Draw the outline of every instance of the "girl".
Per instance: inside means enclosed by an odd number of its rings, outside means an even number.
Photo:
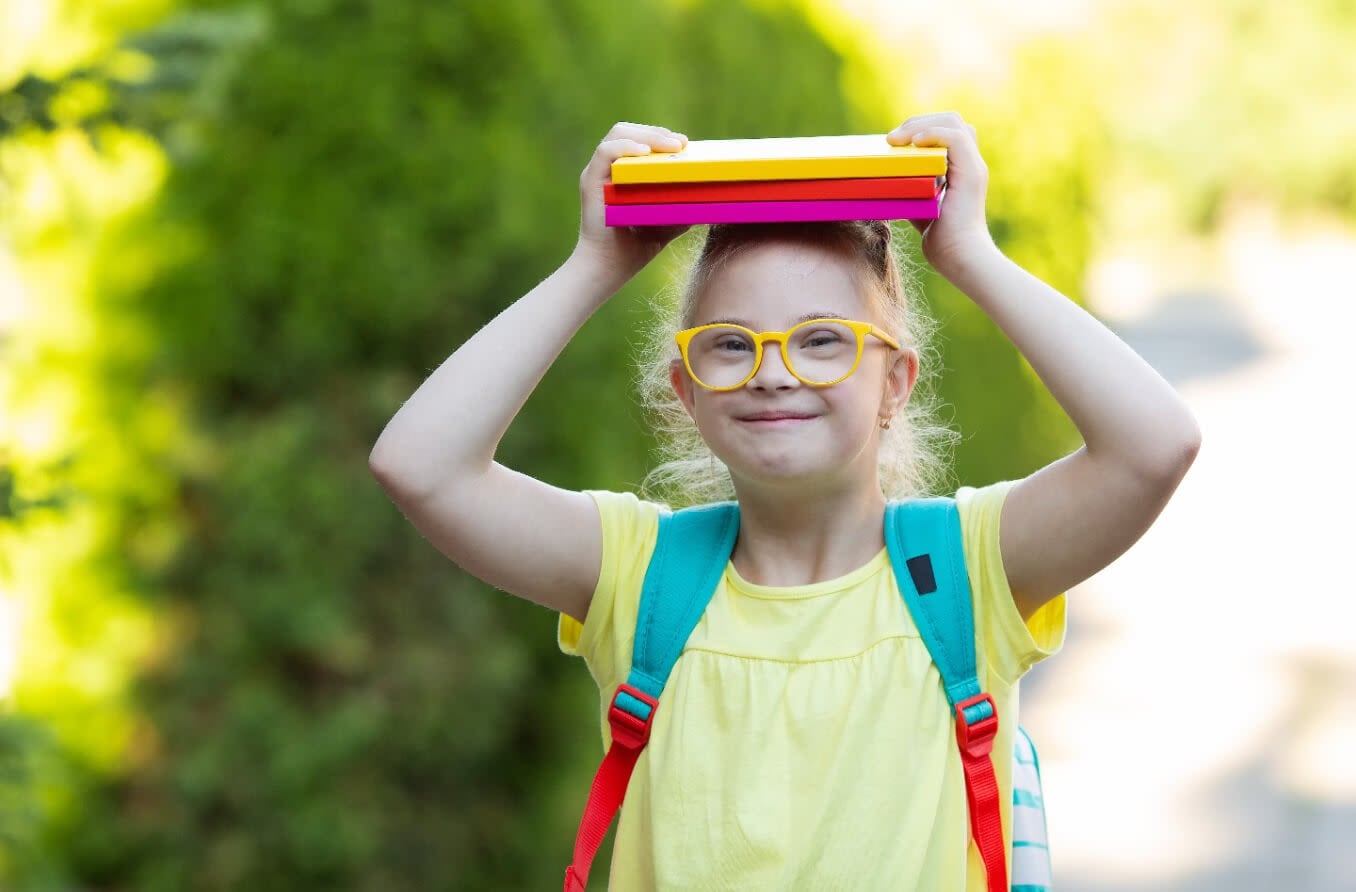
[[[614,846],[614,889],[986,889],[984,870],[969,839],[964,788],[949,712],[936,673],[895,587],[882,532],[887,496],[915,495],[931,428],[909,424],[919,347],[884,223],[711,228],[688,285],[674,354],[662,364],[672,391],[740,505],[740,526],[730,565],[672,675],[628,791]],[[556,355],[585,320],[678,233],[605,228],[602,190],[614,158],[681,148],[686,138],[665,128],[622,123],[610,130],[581,176],[582,220],[577,248],[558,270],[460,347],[395,415],[373,449],[370,467],[406,515],[448,557],[486,582],[560,612],[560,646],[585,658],[607,704],[628,672],[640,584],[654,544],[660,507],[627,494],[564,491],[495,463],[497,443]],[[910,118],[887,136],[892,143],[947,147],[949,186],[943,213],[922,232],[926,261],[981,307],[1019,348],[1083,435],[1082,448],[1023,479],[956,493],[974,602],[980,678],[1003,716],[994,753],[1011,753],[1017,682],[1030,666],[1060,647],[1064,626],[1064,593],[1123,553],[1155,519],[1194,459],[1201,435],[1189,410],[1159,374],[1089,314],[1008,260],[991,241],[985,218],[986,169],[970,125],[951,112]],[[787,349],[767,340],[758,363],[752,332],[786,333]],[[1009,759],[994,759],[1004,803],[1010,800]]]

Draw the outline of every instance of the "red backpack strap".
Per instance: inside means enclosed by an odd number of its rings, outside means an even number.
[[[648,742],[657,702],[654,698],[627,684],[621,684],[614,696],[608,715],[612,742],[594,778],[576,840],[572,862],[565,874],[564,892],[585,892],[592,863],[603,840],[623,800],[630,778],[640,754]]]
[[[573,862],[566,871],[565,892],[584,892],[595,855],[623,801],[632,771],[649,739],[657,703],[672,670],[718,584],[728,562],[739,526],[739,512],[735,502],[722,502],[660,515],[656,544],[642,585],[630,674],[615,694],[608,714],[612,743],[594,779],[575,845]]]
[[[971,834],[986,869],[988,892],[1008,892],[1006,853],[1001,816],[1001,797],[991,755],[993,744],[998,728],[998,715],[992,699],[986,692],[956,704],[956,733],[964,773]]]

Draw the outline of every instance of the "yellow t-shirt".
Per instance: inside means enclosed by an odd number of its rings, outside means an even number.
[[[610,888],[624,892],[643,890],[986,890],[984,869],[969,834],[964,782],[950,711],[935,667],[897,588],[887,553],[884,549],[867,564],[837,579],[797,587],[768,587],[745,582],[731,564],[673,670],[625,797],[614,846]],[[1024,624],[1012,600],[999,550],[999,516],[1010,482],[958,492],[966,562],[974,595],[979,679],[999,707],[1000,727],[994,749],[1005,827],[1010,827],[1012,738],[1017,716],[1017,680],[1035,663],[1056,651],[1064,640],[1065,602],[1061,595]],[[615,689],[628,675],[641,583],[654,546],[660,507],[629,494],[593,492],[602,517],[603,557],[600,578],[584,625],[562,615],[558,634],[562,651],[583,656],[600,689],[604,745],[610,743],[605,713]]]

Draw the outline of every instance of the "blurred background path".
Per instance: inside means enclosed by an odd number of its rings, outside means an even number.
[[[1203,450],[1178,495],[1149,534],[1122,559],[1072,594],[1069,644],[1060,656],[1035,671],[1025,692],[1023,718],[1042,748],[1057,883],[1062,892],[1108,892],[1133,889],[1322,892],[1356,889],[1356,586],[1338,562],[1352,550],[1350,446],[1356,238],[1337,230],[1287,231],[1258,212],[1239,214],[1217,243],[1214,272],[1173,270],[1171,258],[1130,256],[1102,263],[1096,308],[1186,395],[1204,428]],[[1182,281],[1211,282],[1179,291]]]

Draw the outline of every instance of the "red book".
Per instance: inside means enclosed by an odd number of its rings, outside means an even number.
[[[764,181],[689,182],[672,183],[605,184],[605,203],[611,205],[693,203],[756,201],[856,200],[873,199],[932,199],[940,193],[944,177],[923,176],[919,177],[897,177]]]

